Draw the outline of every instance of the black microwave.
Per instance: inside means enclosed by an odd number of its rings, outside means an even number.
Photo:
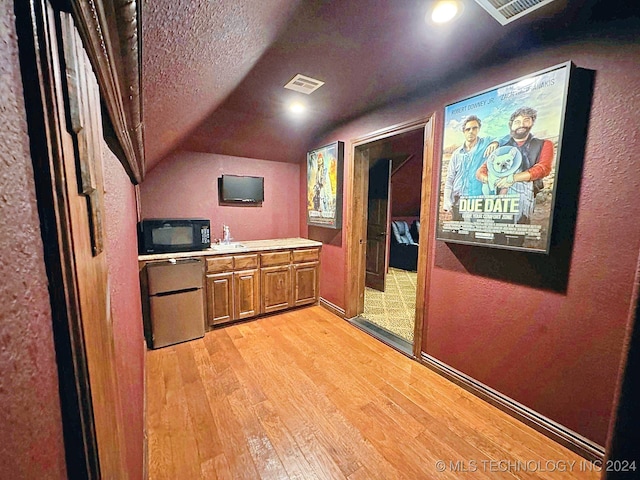
[[[201,250],[209,248],[211,243],[210,228],[210,220],[206,219],[144,219],[138,223],[138,242],[140,254],[161,253],[166,253]]]

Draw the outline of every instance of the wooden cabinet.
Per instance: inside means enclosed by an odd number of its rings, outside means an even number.
[[[291,251],[286,251],[263,253],[260,255],[261,259],[261,266],[266,267],[284,265],[289,265],[291,261]]]
[[[257,254],[245,255],[211,257],[206,259],[207,269],[206,281],[207,309],[208,324],[211,326],[236,320],[250,318],[260,313],[260,286]]]
[[[306,248],[292,251],[292,274],[293,278],[292,293],[292,306],[299,306],[317,302],[319,297],[319,258],[320,250],[317,248]]]
[[[212,257],[206,258],[206,271],[209,275],[209,273],[217,273],[229,271],[233,270],[233,256],[225,256],[223,257]]]
[[[289,265],[282,266],[266,267],[261,268],[262,304],[262,313],[269,313],[291,307],[291,270]]]
[[[259,271],[256,269],[246,271],[234,272],[233,277],[234,299],[234,319],[238,320],[252,317],[260,314],[260,292]]]
[[[318,296],[319,262],[310,263],[294,264],[292,268],[293,270],[293,306],[299,306],[314,303],[318,300]]]
[[[226,253],[210,254],[200,254],[196,257],[193,253],[170,255],[155,255],[151,258],[139,258],[141,268],[151,261],[173,258],[192,257],[202,259],[206,266],[205,275],[206,325],[211,327],[295,307],[317,303],[319,299],[320,246],[289,247],[277,245],[265,246],[263,241],[253,250],[246,247],[240,252],[231,249]]]
[[[310,304],[317,302],[319,293],[319,248],[302,248],[298,249],[283,249],[274,251],[205,257],[206,264],[207,325],[212,326],[274,312],[292,307]]]
[[[257,269],[259,260],[258,259],[258,254],[250,254],[246,255],[237,255],[233,257],[233,264],[234,270],[242,270]]]
[[[233,306],[233,273],[223,273],[219,274],[206,274],[207,317],[209,326],[212,326],[216,324],[228,322],[234,319]]]
[[[295,263],[306,262],[319,261],[319,249],[315,248],[310,249],[304,249],[294,250],[292,253],[292,261]]]

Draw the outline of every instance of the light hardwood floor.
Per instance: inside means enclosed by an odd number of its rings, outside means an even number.
[[[528,478],[552,479],[599,478],[598,472],[584,472],[592,464],[427,369],[386,346],[320,307],[308,307],[223,328],[207,333],[203,339],[147,352],[147,407],[150,479],[360,479]]]

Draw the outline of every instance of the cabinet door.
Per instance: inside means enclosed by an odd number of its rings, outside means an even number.
[[[234,297],[234,320],[249,318],[258,315],[260,306],[259,283],[258,269],[245,271],[237,272],[233,273]]]
[[[223,273],[221,274],[206,275],[207,314],[208,324],[211,326],[233,320],[233,273]]]
[[[314,263],[296,264],[293,267],[293,306],[297,306],[316,302],[318,299],[318,262],[312,262]]]
[[[267,267],[261,269],[262,306],[262,313],[268,313],[291,307],[291,271],[289,265],[285,266]]]

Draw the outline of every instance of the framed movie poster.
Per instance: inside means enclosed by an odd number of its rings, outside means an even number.
[[[338,141],[311,151],[307,153],[307,225],[337,229],[341,228],[343,168],[344,154],[344,143]]]
[[[452,242],[544,253],[548,253],[556,191],[556,176],[561,148],[571,64],[567,62],[504,84],[449,105],[445,107],[442,157],[441,162],[437,239]]]

